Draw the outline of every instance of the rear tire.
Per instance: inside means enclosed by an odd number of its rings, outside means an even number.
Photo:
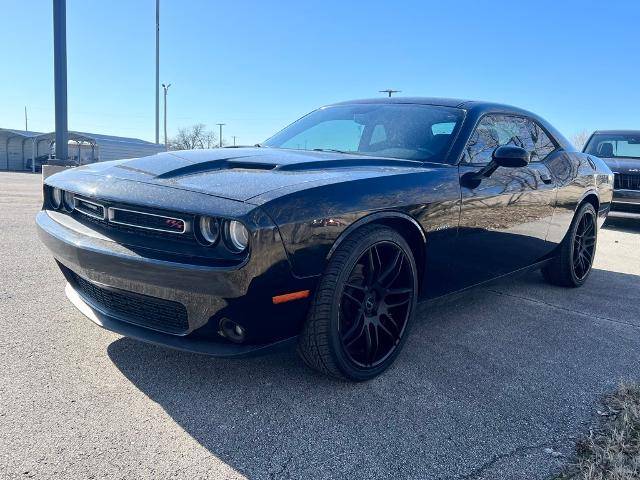
[[[392,364],[405,342],[415,309],[417,296],[417,270],[411,249],[405,240],[397,231],[383,225],[371,225],[360,228],[347,237],[339,246],[331,258],[314,296],[298,346],[298,353],[308,366],[329,376],[354,381],[364,381],[376,377]]]
[[[584,284],[591,272],[597,244],[597,214],[592,204],[584,203],[576,213],[566,236],[560,245],[558,255],[540,270],[546,281],[554,285],[572,288],[579,287]]]

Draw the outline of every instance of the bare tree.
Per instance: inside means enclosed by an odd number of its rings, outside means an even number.
[[[573,135],[571,138],[572,142],[576,148],[576,149],[581,150],[582,150],[588,140],[590,136],[589,132],[585,130],[581,130]]]
[[[200,123],[186,128],[184,127],[179,129],[177,135],[169,141],[169,150],[207,149],[216,147],[218,142],[215,132],[207,129],[205,124]]]

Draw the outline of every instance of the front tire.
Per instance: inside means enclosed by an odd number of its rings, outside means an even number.
[[[418,279],[414,257],[408,244],[397,231],[383,225],[371,225],[360,228],[346,238],[331,258],[314,297],[298,346],[298,351],[304,362],[310,367],[333,377],[355,381],[364,381],[376,377],[391,365],[404,345],[416,306]]]
[[[592,204],[586,202],[579,209],[574,218],[567,234],[560,246],[557,256],[542,268],[543,277],[550,283],[555,285],[573,288],[582,286],[586,281],[592,269],[597,243],[597,214]]]

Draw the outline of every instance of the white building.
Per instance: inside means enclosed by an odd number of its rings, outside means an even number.
[[[164,145],[157,144],[139,139],[98,134],[69,131],[68,160],[69,165],[77,165],[117,159],[132,158],[151,155],[165,150]],[[55,132],[45,133],[7,129],[0,128],[0,170],[26,170],[28,166],[32,165],[32,159],[47,156],[52,157],[55,150]],[[37,160],[36,164],[43,163]]]

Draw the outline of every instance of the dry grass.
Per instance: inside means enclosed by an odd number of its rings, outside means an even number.
[[[592,430],[588,436],[580,440],[576,447],[576,459],[555,479],[560,480],[640,480],[640,384],[622,384],[615,393],[604,398],[602,402],[602,410],[597,411],[600,416],[600,424],[596,430]]]

